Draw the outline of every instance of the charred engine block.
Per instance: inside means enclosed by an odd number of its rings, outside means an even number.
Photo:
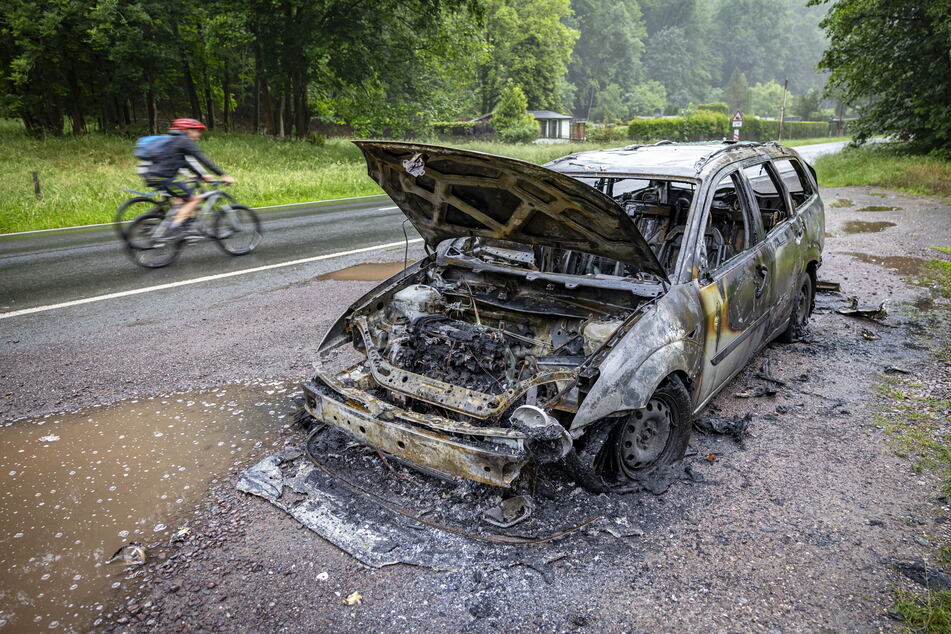
[[[417,284],[401,290],[394,297],[387,310],[389,336],[383,354],[395,365],[403,369],[473,390],[495,394],[503,392],[519,379],[526,369],[526,361],[533,361],[531,341],[535,334],[527,324],[507,324],[501,328],[455,319],[449,316],[459,305],[446,305],[444,295],[431,286]]]
[[[515,338],[507,336],[502,332],[462,321],[454,320],[442,315],[425,315],[418,318],[409,326],[407,336],[391,350],[391,362],[404,369],[471,389],[489,393],[501,393],[516,380],[519,362],[528,355],[528,348]],[[515,334],[531,337],[530,331],[524,330]]]

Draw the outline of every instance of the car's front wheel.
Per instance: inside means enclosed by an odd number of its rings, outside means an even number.
[[[623,483],[648,479],[661,469],[683,458],[689,441],[691,428],[689,392],[678,377],[672,375],[660,385],[643,408],[605,421],[590,431],[588,443],[577,455],[577,471],[583,485],[592,490],[604,491]]]

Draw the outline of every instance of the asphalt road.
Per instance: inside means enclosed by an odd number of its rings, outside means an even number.
[[[6,314],[140,289],[290,262],[403,240],[403,215],[386,196],[377,196],[261,210],[265,239],[254,253],[241,257],[229,257],[209,242],[187,246],[175,265],[159,270],[145,270],[137,266],[125,255],[112,225],[0,236],[0,320]],[[822,154],[839,151],[846,143],[840,142],[798,147],[800,154],[810,162]],[[255,272],[263,289],[269,287],[270,275]],[[410,239],[419,237],[408,222],[406,228]]]

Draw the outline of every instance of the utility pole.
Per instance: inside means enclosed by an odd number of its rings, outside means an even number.
[[[781,141],[783,137],[784,127],[784,120],[786,103],[788,84],[788,78],[784,80],[783,91],[783,98],[780,115],[780,120],[779,129],[778,140]]]

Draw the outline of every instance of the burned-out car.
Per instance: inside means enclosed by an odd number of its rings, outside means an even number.
[[[813,171],[794,151],[776,144],[663,144],[578,153],[539,166],[508,158],[438,146],[369,141],[357,143],[366,157],[369,173],[409,218],[426,243],[428,255],[362,297],[331,327],[319,347],[321,360],[348,344],[359,352],[355,364],[334,372],[318,361],[316,376],[304,386],[307,413],[364,443],[425,471],[509,487],[527,464],[564,461],[591,490],[645,477],[684,456],[693,418],[763,345],[777,337],[792,341],[802,333],[811,313],[824,236],[824,214]]]

